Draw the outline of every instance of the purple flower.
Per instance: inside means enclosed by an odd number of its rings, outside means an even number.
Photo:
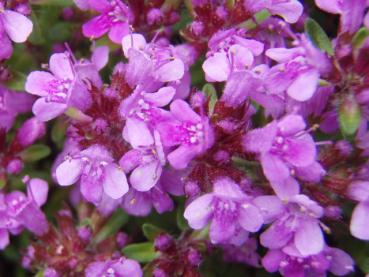
[[[0,87],[0,129],[9,130],[12,126],[16,117],[20,113],[30,112],[33,102],[34,102],[34,98],[28,94],[19,92],[19,93]]]
[[[129,7],[120,0],[88,0],[88,6],[84,3],[80,3],[83,8],[89,8],[98,11],[100,14],[84,24],[82,28],[83,34],[87,37],[92,38],[98,38],[102,36],[107,33],[111,41],[115,43],[120,44],[124,36],[129,33],[129,26],[133,19],[133,15]]]
[[[353,199],[360,202],[355,208],[352,215],[351,219],[350,228],[351,234],[355,237],[364,240],[369,240],[369,182],[363,181],[356,181],[349,186],[348,195]]]
[[[286,22],[291,23],[296,23],[302,14],[303,12],[303,7],[301,3],[297,0],[260,0],[256,1],[252,0],[244,0],[244,6],[246,10],[256,13],[266,8],[272,15],[277,15],[282,17]]]
[[[145,122],[154,126],[161,121],[163,116],[168,112],[160,108],[168,105],[172,100],[175,94],[175,89],[169,86],[160,88],[157,92],[147,93],[139,87],[127,98],[123,100],[120,106],[120,114],[125,118],[129,120],[129,118],[141,120]]]
[[[21,127],[19,129],[16,136],[17,140],[23,148],[31,145],[38,139],[44,136],[46,132],[46,128],[44,123],[39,121],[36,117],[34,117],[25,121]]]
[[[165,212],[170,211],[174,208],[174,204],[169,194],[177,196],[180,196],[184,194],[183,189],[183,177],[186,172],[173,170],[168,168],[162,171],[161,177],[154,187],[152,187],[149,191],[143,192],[138,191],[133,188],[131,188],[127,194],[123,196],[122,203],[122,208],[129,214],[137,216],[145,216],[149,214],[153,207],[160,214]]]
[[[324,175],[324,171],[321,166],[316,160],[316,148],[312,137],[304,130],[306,125],[302,117],[298,115],[288,115],[278,121],[273,121],[262,128],[253,130],[247,133],[243,139],[243,145],[246,151],[258,153],[263,169],[264,174],[271,184],[277,195],[283,198],[287,198],[292,195],[298,194],[299,190],[299,186],[296,180],[292,176],[296,175],[302,179],[317,181]]]
[[[30,179],[27,176],[24,180],[27,186],[27,195],[20,191],[14,191],[6,195],[2,193],[0,195],[0,249],[4,249],[9,243],[9,231],[13,234],[18,234],[24,227],[33,233],[40,236],[44,234],[48,229],[47,219],[40,209],[41,206],[46,202],[48,190],[48,185],[44,180],[36,178]]]
[[[299,194],[294,196],[289,199],[288,203],[283,206],[281,204],[276,197],[263,197],[257,198],[254,202],[257,207],[263,212],[266,221],[270,221],[276,219],[268,229],[260,235],[260,240],[262,245],[270,249],[279,249],[287,246],[290,244],[297,249],[297,251],[302,256],[315,255],[322,251],[325,244],[323,234],[320,225],[319,218],[323,216],[324,210],[315,202],[309,199],[307,196]]]
[[[50,59],[49,66],[51,73],[43,71],[33,71],[28,77],[25,86],[26,91],[41,97],[33,104],[33,111],[37,118],[42,121],[48,121],[58,116],[66,111],[71,105],[81,109],[85,108],[89,101],[88,95],[85,86],[79,79],[74,69],[68,54],[64,53],[60,53],[58,54],[53,54]]]
[[[225,243],[230,242],[237,245],[244,243],[247,238],[247,232],[257,232],[261,227],[263,223],[263,217],[258,208],[252,202],[253,199],[244,193],[237,184],[225,177],[217,180],[214,184],[213,192],[202,195],[190,203],[185,210],[184,215],[192,229],[203,229],[211,220],[210,229],[210,238],[212,243]]]
[[[1,47],[0,54],[0,60],[7,59],[11,56],[13,50],[10,39],[11,40],[17,43],[21,43],[25,42],[32,31],[33,25],[31,21],[26,17],[20,13],[10,10],[4,9],[4,4],[0,2],[0,43]]]
[[[126,122],[126,126],[123,133],[125,140],[129,142],[133,149],[127,152],[121,159],[119,163],[126,173],[132,172],[129,179],[132,187],[139,191],[149,191],[158,181],[162,172],[162,168],[166,162],[164,153],[159,134],[157,131],[151,132],[144,122],[133,119],[131,119]]]
[[[120,199],[128,190],[128,185],[126,177],[122,169],[115,163],[111,155],[103,146],[98,145],[94,145],[82,151],[71,156],[67,155],[64,160],[56,169],[56,176],[58,183],[62,186],[68,186],[74,184],[80,179],[81,191],[86,200],[97,205],[101,200],[104,193],[108,196],[114,199]]]
[[[278,64],[272,67],[268,73],[265,82],[266,88],[274,94],[280,94],[285,92],[292,98],[298,101],[306,101],[312,97],[317,88],[320,74],[315,65],[309,63],[309,61],[306,56],[306,50],[302,47],[289,48],[291,49],[281,48],[272,48],[266,51],[266,56],[278,62]]]
[[[206,80],[210,82],[222,82],[227,80],[232,72],[245,70],[253,66],[254,60],[254,56],[260,55],[263,51],[264,47],[262,43],[255,40],[244,38],[244,30],[229,29],[231,30],[220,31],[213,35],[209,42],[209,48],[210,50],[207,54],[207,58],[203,65],[203,69],[206,75]]]
[[[131,34],[125,36],[122,41],[122,46],[124,54],[129,60],[126,70],[126,77],[129,84],[133,86],[139,84],[143,86],[147,92],[154,87],[156,89],[158,88],[158,84],[169,82],[169,86],[173,82],[181,81],[185,74],[185,64],[176,52],[174,46],[151,42],[152,43],[147,43],[144,37],[139,34]]]
[[[224,245],[221,246],[223,250],[224,260],[228,262],[236,262],[241,263],[255,267],[260,267],[260,262],[259,264],[260,257],[258,253],[257,252],[257,248],[258,244],[256,239],[252,238],[249,238],[243,245],[237,246],[228,244]]]
[[[269,272],[274,272],[279,271],[284,277],[309,276],[326,276],[327,270],[337,276],[343,276],[348,274],[354,270],[354,262],[350,256],[340,249],[336,248],[325,247],[320,253],[304,257],[294,250],[289,249],[288,251],[278,250],[271,250],[263,257],[262,262],[265,269]]]
[[[139,264],[137,261],[122,257],[118,259],[113,259],[105,261],[97,261],[89,264],[85,271],[85,275],[89,277],[111,276],[128,277],[141,277],[143,274]]]
[[[214,141],[214,133],[208,118],[204,116],[201,116],[194,112],[191,108],[185,101],[177,99],[171,103],[170,107],[171,117],[157,125],[156,127],[160,134],[164,146],[169,147],[179,146],[177,148],[168,154],[167,158],[170,164],[176,169],[182,169],[186,168],[190,161],[195,157],[203,153],[213,145]]]
[[[341,30],[343,33],[348,32],[352,34],[356,32],[359,29],[363,22],[365,9],[369,4],[364,0],[354,0],[350,1],[340,0],[315,0],[316,5],[321,9],[329,13],[335,14],[339,14],[341,16],[340,20]]]

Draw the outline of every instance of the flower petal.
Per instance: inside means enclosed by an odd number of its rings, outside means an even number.
[[[169,86],[159,89],[157,92],[153,93],[145,93],[144,96],[145,100],[146,100],[158,107],[162,107],[168,105],[173,98],[175,94],[175,90],[173,87]]]
[[[9,234],[7,230],[5,229],[0,229],[0,250],[1,250],[5,249],[8,245],[10,241],[9,236]]]
[[[166,63],[157,69],[155,72],[156,79],[162,82],[169,82],[178,80],[182,78],[184,74],[184,66],[183,62],[179,59],[173,59],[175,60]]]
[[[105,167],[104,171],[105,177],[103,184],[104,190],[107,195],[114,199],[118,199],[122,197],[124,194],[128,192],[128,188],[129,188],[128,184],[127,179],[122,169],[113,164],[110,164]]]
[[[32,110],[35,115],[37,119],[43,122],[51,120],[62,114],[66,111],[67,107],[67,105],[63,103],[48,102],[45,98],[39,98],[34,104]]]
[[[353,236],[360,239],[365,240],[369,240],[369,202],[365,201],[358,204],[355,208],[352,214],[350,226],[350,231]]]
[[[67,54],[63,53],[56,53],[51,56],[49,62],[50,70],[54,75],[60,79],[64,79],[67,78],[71,80],[74,80],[74,74],[70,58]]]
[[[235,223],[232,218],[230,218],[222,216],[221,218],[214,217],[210,226],[210,230],[209,233],[210,239],[213,244],[221,243],[225,243],[229,241],[233,236],[235,234],[236,228]]]
[[[128,23],[117,23],[119,24],[115,24],[111,27],[109,32],[108,35],[111,41],[115,42],[113,43],[121,44],[122,40],[125,35],[129,34],[129,27]]]
[[[258,153],[268,152],[270,149],[275,138],[277,131],[277,123],[274,121],[261,128],[255,129],[247,133],[243,138],[243,146],[247,152],[248,151]]]
[[[152,135],[149,129],[144,122],[134,119],[131,118],[126,121],[125,133],[127,137],[126,138],[135,150],[136,149],[143,146],[149,146],[154,144],[154,140]]]
[[[90,38],[98,38],[102,36],[109,31],[109,24],[107,23],[109,20],[106,15],[101,15],[93,18],[85,23],[82,27],[82,31],[84,36]]]
[[[92,63],[96,66],[97,70],[100,70],[106,66],[108,62],[109,58],[109,47],[107,46],[99,46],[101,47],[97,47],[93,52],[91,59]]]
[[[41,179],[37,178],[32,178],[27,185],[27,192],[28,196],[32,198],[39,207],[46,203],[48,191],[48,183],[45,181]]]
[[[122,42],[122,46],[125,57],[127,57],[128,59],[129,49],[131,49],[132,48],[138,50],[143,50],[145,47],[147,43],[146,44],[146,40],[143,35],[135,33],[133,34],[129,34],[123,37]]]
[[[29,93],[36,95],[42,96],[46,96],[49,94],[48,92],[50,88],[50,82],[55,81],[56,79],[53,75],[48,72],[40,71],[32,71],[28,76],[25,85],[25,90]]]
[[[225,53],[217,53],[212,56],[206,59],[202,67],[205,72],[207,81],[210,82],[216,81],[217,82],[222,82],[227,80],[229,75],[231,71],[230,65],[227,57]]]
[[[62,186],[68,186],[74,184],[79,178],[81,174],[82,170],[83,162],[79,159],[67,159],[59,165],[56,170],[56,176],[58,183]]]
[[[9,10],[5,10],[2,14],[1,17],[3,24],[5,30],[11,40],[17,43],[21,43],[25,42],[30,34],[31,34],[33,27],[32,21],[20,13]]]
[[[160,164],[156,161],[154,161],[147,164],[141,165],[134,169],[132,173],[131,172],[130,181],[131,184],[136,190],[141,191],[147,191],[151,189],[158,181],[161,175],[162,168]]]
[[[263,153],[262,155],[261,153],[260,159],[263,169],[263,171],[268,180],[273,183],[274,182],[282,182],[287,178],[290,176],[290,171],[288,167],[286,165],[278,156],[267,153]]]
[[[310,70],[300,75],[299,75],[297,79],[294,80],[287,90],[287,94],[292,98],[298,101],[306,101],[312,97],[316,90],[318,86],[319,76],[319,72],[316,70]]]
[[[211,204],[213,200],[213,195],[211,194],[204,194],[193,201],[187,206],[184,212],[184,216],[188,222],[192,229],[200,229],[206,226],[212,214]]]
[[[314,141],[310,135],[304,135],[296,139],[288,139],[285,145],[288,146],[288,149],[284,151],[283,158],[292,165],[298,167],[303,167],[311,165],[315,161],[316,155],[316,149]]]
[[[312,220],[305,221],[300,221],[300,225],[296,233],[295,232],[294,242],[297,248],[301,254],[305,256],[319,254],[317,253],[321,252],[324,246],[324,240],[322,231],[319,225],[318,221]]]
[[[246,203],[246,204],[241,205],[239,217],[239,223],[244,230],[251,232],[256,232],[260,229],[263,224],[263,217],[258,208],[251,204]]]

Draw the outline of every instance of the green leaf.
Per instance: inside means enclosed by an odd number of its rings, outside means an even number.
[[[367,29],[364,27],[360,29],[359,30],[354,36],[352,40],[352,43],[355,48],[360,48],[364,42],[369,36],[369,29]]]
[[[218,99],[217,93],[215,87],[211,84],[208,83],[203,86],[202,90],[208,98],[209,100],[208,108],[209,116],[211,116],[212,115],[214,111],[215,105]]]
[[[45,5],[60,6],[62,7],[69,6],[73,5],[73,0],[30,0],[30,4],[33,5]]]
[[[164,230],[152,224],[148,223],[144,223],[142,226],[142,229],[145,236],[148,240],[153,241],[157,235],[164,232]]]
[[[254,18],[257,24],[261,24],[263,22],[271,16],[270,12],[266,9],[264,9],[254,15]]]
[[[60,148],[62,148],[64,142],[67,125],[61,120],[57,120],[53,125],[51,131],[51,138],[54,143]]]
[[[185,218],[184,217],[184,201],[181,201],[181,202],[177,209],[176,220],[178,228],[182,231],[188,230],[189,228],[188,224]]]
[[[354,134],[357,130],[359,126],[361,119],[361,111],[359,106],[354,97],[354,96],[351,95],[345,98],[339,109],[339,120],[341,131],[342,131],[344,135],[348,135],[350,136]]]
[[[121,227],[128,221],[129,217],[129,216],[120,209],[118,209],[110,218],[108,221],[96,236],[95,235],[94,243],[97,244],[101,242],[110,236],[113,235],[118,232]]]
[[[334,53],[333,47],[329,38],[325,32],[319,24],[313,19],[310,18],[305,21],[305,31],[312,42],[316,47],[332,56]]]
[[[152,242],[146,242],[142,243],[133,244],[126,246],[123,250],[124,255],[129,258],[136,260],[142,263],[145,263],[153,261],[158,255],[159,254],[155,252],[154,246]]]
[[[29,147],[22,152],[21,155],[22,160],[28,162],[33,162],[38,161],[50,155],[51,151],[49,147],[45,145],[41,144],[36,144]]]

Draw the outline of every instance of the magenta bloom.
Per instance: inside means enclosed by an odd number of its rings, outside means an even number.
[[[11,56],[13,49],[11,44],[11,40],[17,43],[21,43],[25,42],[32,31],[33,27],[32,21],[20,13],[10,10],[4,9],[4,4],[0,3],[0,56],[0,60],[7,59]]]
[[[122,101],[120,108],[120,114],[126,119],[130,118],[143,121],[150,125],[154,126],[161,121],[163,116],[169,112],[162,109],[162,107],[167,106],[172,100],[175,94],[175,89],[170,86],[160,88],[157,92],[147,93],[143,91],[139,87],[135,90],[132,95]]]
[[[300,194],[291,197],[286,205],[282,206],[279,204],[276,198],[264,197],[255,200],[255,204],[262,210],[271,212],[265,214],[269,220],[276,219],[268,229],[260,235],[260,241],[262,245],[270,249],[279,249],[287,246],[290,244],[297,249],[297,251],[302,256],[315,255],[322,251],[325,244],[323,234],[319,222],[319,218],[323,216],[324,210],[315,202],[311,200],[305,195]]]
[[[354,262],[350,256],[342,250],[337,248],[325,247],[324,250],[317,254],[304,257],[292,249],[289,249],[285,251],[279,250],[271,250],[262,258],[262,263],[265,269],[269,272],[274,272],[279,271],[284,277],[313,276],[321,277],[326,276],[327,270],[337,276],[343,276],[348,274],[354,270]]]
[[[132,172],[129,179],[132,186],[139,191],[149,191],[158,181],[162,172],[162,168],[166,162],[164,153],[159,134],[157,131],[151,132],[144,122],[132,119],[131,119],[126,122],[126,127],[123,134],[125,140],[129,142],[133,148],[133,149],[129,151],[121,158],[120,163],[121,166],[126,173]]]
[[[237,184],[230,179],[226,178],[222,178],[215,182],[213,188],[213,192],[202,195],[190,203],[185,210],[184,215],[192,229],[203,229],[211,220],[210,229],[210,238],[212,243],[230,243],[240,245],[246,241],[248,232],[257,232],[261,227],[264,221],[261,213],[257,207],[252,202],[253,199],[244,193]]]
[[[302,47],[289,48],[291,49],[281,48],[273,48],[266,51],[266,55],[270,58],[278,62],[278,64],[272,67],[268,73],[265,84],[270,92],[274,94],[280,94],[286,91],[289,96],[295,100],[300,101],[305,101],[311,98],[317,88],[320,74],[315,65],[310,64],[310,61],[307,59],[305,49]]]
[[[37,235],[42,235],[47,231],[48,227],[47,219],[40,209],[41,206],[46,202],[48,191],[48,185],[44,180],[36,178],[30,180],[26,177],[25,181],[27,186],[27,195],[20,191],[14,191],[8,194],[0,193],[0,249],[4,249],[9,243],[9,232],[15,235],[18,234],[25,228]]]
[[[111,41],[115,43],[120,44],[124,36],[129,33],[129,26],[133,19],[133,15],[128,6],[120,0],[114,0],[110,1],[106,0],[88,0],[88,5],[85,3],[81,3],[80,7],[89,8],[98,11],[100,14],[84,24],[82,28],[83,34],[87,37],[92,38],[98,38],[102,36],[107,33]]]
[[[168,154],[167,158],[170,164],[176,169],[182,169],[186,168],[190,161],[195,157],[203,153],[213,145],[214,141],[214,133],[208,118],[204,116],[201,116],[194,112],[186,102],[178,99],[172,102],[170,106],[171,117],[157,125],[157,128],[160,134],[164,146],[169,147],[179,146],[177,148]]]
[[[306,124],[301,116],[297,115],[288,115],[278,121],[273,121],[262,128],[253,130],[247,133],[243,140],[243,145],[246,151],[258,153],[265,176],[270,182],[277,195],[283,198],[286,198],[299,192],[299,185],[293,177],[296,175],[302,179],[317,182],[324,175],[324,171],[321,166],[316,160],[316,147],[312,137],[305,130]]]
[[[210,82],[222,82],[227,80],[232,72],[245,70],[253,66],[254,60],[254,56],[258,56],[263,52],[264,46],[262,43],[255,40],[244,38],[244,30],[229,29],[231,30],[220,31],[213,35],[209,42],[209,48],[210,50],[207,54],[207,58],[203,65],[203,69],[206,75],[206,80]]]
[[[134,85],[142,84],[145,89],[154,87],[157,89],[159,84],[169,82],[169,86],[173,82],[181,80],[184,76],[185,70],[185,64],[177,54],[173,46],[165,44],[153,43],[155,42],[147,43],[143,35],[137,34],[131,34],[125,36],[122,41],[122,46],[124,54],[129,60],[126,70],[126,77],[129,84]]]
[[[78,78],[68,55],[64,53],[53,54],[50,59],[49,66],[51,73],[42,71],[37,71],[31,72],[27,79],[25,86],[26,91],[41,97],[33,104],[33,111],[37,118],[42,121],[48,121],[58,116],[66,111],[71,106],[83,109],[89,102],[88,94],[84,85]]]
[[[137,261],[125,258],[126,257],[122,257],[118,259],[113,259],[105,261],[97,261],[89,264],[85,271],[85,276],[92,277],[108,276],[131,277],[141,277],[143,274],[139,264]]]
[[[360,202],[355,208],[352,215],[351,219],[350,230],[352,235],[357,238],[364,240],[369,240],[369,182],[365,181],[357,181],[352,184],[349,188],[348,195],[353,199]]]
[[[66,156],[64,161],[56,169],[56,176],[58,183],[62,186],[68,186],[73,184],[80,180],[81,192],[87,201],[91,202],[97,205],[101,201],[104,192],[108,196],[114,199],[120,199],[128,190],[128,185],[126,177],[122,169],[117,165],[109,152],[103,147],[99,145],[94,145],[82,151],[71,156]]]
[[[256,1],[252,0],[244,0],[244,5],[246,10],[256,13],[266,8],[272,15],[277,15],[283,18],[286,22],[291,23],[296,23],[302,14],[303,12],[303,7],[301,3],[297,0],[260,0]]]
[[[366,0],[354,0],[350,1],[340,0],[315,0],[316,5],[321,9],[329,13],[336,14],[340,14],[340,28],[343,33],[348,32],[352,34],[356,32],[359,29],[363,22],[365,9],[369,5]]]
[[[34,97],[22,92],[16,92],[0,87],[0,129],[9,130],[12,126],[18,114],[28,112],[31,110],[34,101]]]

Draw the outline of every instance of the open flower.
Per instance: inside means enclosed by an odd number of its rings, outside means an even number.
[[[120,44],[124,36],[129,33],[129,26],[133,19],[133,15],[129,7],[120,0],[88,0],[88,4],[80,5],[84,8],[89,8],[98,11],[100,14],[84,24],[82,28],[83,33],[86,37],[93,38],[98,38],[102,36],[107,33],[111,41]]]
[[[265,198],[257,199],[255,203],[262,211],[272,210],[273,215],[271,217],[277,218],[267,230],[261,234],[260,241],[262,245],[271,249],[279,249],[284,247],[291,243],[296,248],[298,253],[302,256],[316,255],[323,250],[325,244],[323,234],[320,225],[319,218],[323,216],[323,208],[319,206],[316,202],[308,198],[307,196],[299,194],[294,196],[289,199],[288,203],[283,206],[279,205],[275,201],[270,201],[270,198]]]
[[[185,101],[177,99],[170,106],[171,117],[159,123],[156,127],[160,134],[164,146],[169,147],[179,146],[177,148],[168,154],[167,158],[170,164],[176,169],[184,169],[194,157],[203,153],[213,145],[214,141],[214,133],[207,117],[201,116],[194,112],[191,108]]]
[[[141,277],[143,274],[139,264],[137,261],[123,257],[117,259],[112,259],[104,261],[99,261],[93,262],[89,264],[85,271],[85,276],[92,277],[109,276],[132,277]]]
[[[279,271],[284,277],[307,276],[326,276],[327,270],[337,276],[343,276],[348,274],[353,271],[354,267],[353,268],[354,263],[351,257],[341,249],[328,247],[326,246],[323,251],[317,254],[304,257],[297,252],[290,249],[286,251],[280,250],[271,250],[263,257],[262,262],[265,269],[269,272],[274,272]]]
[[[230,179],[225,177],[219,179],[214,183],[213,192],[202,195],[190,203],[185,210],[184,216],[188,221],[190,226],[195,229],[203,229],[211,220],[210,229],[210,238],[213,243],[223,243],[232,242],[237,245],[244,243],[247,238],[247,232],[257,232],[261,227],[263,223],[263,217],[258,208],[252,202],[252,198],[246,195],[239,187],[239,186]]]
[[[48,229],[47,219],[40,209],[41,206],[46,202],[48,191],[48,185],[44,180],[36,178],[30,179],[27,176],[24,180],[27,186],[27,195],[20,191],[14,191],[8,194],[0,193],[0,249],[4,249],[9,243],[9,232],[13,234],[18,234],[24,227],[36,235],[43,235]]]
[[[120,160],[120,164],[126,173],[133,171],[132,172],[129,179],[132,186],[139,191],[149,191],[158,181],[162,172],[162,168],[166,162],[164,153],[159,134],[156,130],[152,135],[149,129],[144,122],[132,119],[126,122],[126,128],[123,135],[126,141],[130,143],[133,149],[127,152]]]
[[[77,153],[72,156],[66,156],[64,161],[56,168],[56,176],[58,183],[62,186],[68,186],[74,184],[80,179],[81,191],[86,200],[97,205],[101,200],[104,193],[114,199],[120,199],[128,190],[128,185],[126,177],[122,169],[115,163],[111,155],[103,146],[98,145],[94,145],[78,153]]]
[[[212,82],[222,82],[228,79],[232,72],[245,70],[250,68],[254,63],[254,56],[258,56],[263,52],[264,46],[261,42],[251,39],[244,38],[244,32],[241,30],[231,29],[224,31],[220,31],[213,35],[209,42],[210,51],[207,53],[207,57],[203,65],[203,68],[205,72],[207,81]]]
[[[306,125],[302,117],[298,115],[288,115],[278,121],[273,121],[262,128],[253,130],[247,133],[243,140],[243,145],[245,150],[251,152],[258,153],[265,176],[270,182],[277,195],[283,198],[286,198],[299,192],[299,185],[293,177],[297,174],[303,179],[307,178],[310,180],[319,180],[324,175],[324,171],[321,166],[316,160],[316,147],[313,138],[305,130]]]
[[[41,97],[33,104],[33,112],[40,121],[48,121],[58,116],[66,111],[71,106],[83,109],[88,106],[89,100],[89,96],[83,83],[79,79],[74,69],[68,54],[64,53],[60,53],[56,54],[53,54],[50,58],[49,66],[51,73],[43,71],[33,71],[28,77],[25,86],[26,91]]]
[[[0,41],[1,45],[0,52],[0,60],[7,59],[11,56],[13,49],[11,44],[11,40],[17,43],[21,43],[25,42],[33,30],[33,26],[32,21],[20,13],[10,10],[4,8],[4,4],[0,2]]]

